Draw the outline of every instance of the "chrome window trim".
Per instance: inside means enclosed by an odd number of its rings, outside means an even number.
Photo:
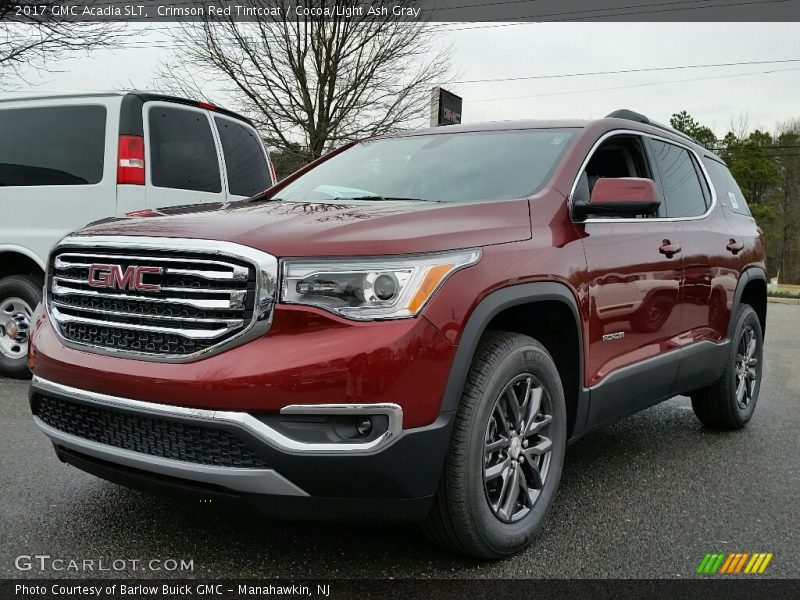
[[[61,343],[68,347],[97,354],[153,362],[182,363],[193,362],[246,343],[266,334],[270,329],[277,297],[278,261],[277,257],[257,249],[232,242],[200,239],[141,236],[115,236],[69,235],[64,238],[52,249],[48,258],[45,290],[43,301],[46,312],[56,334]],[[83,248],[90,251],[104,246],[124,253],[134,251],[182,251],[208,255],[211,260],[215,257],[241,260],[253,266],[256,273],[256,296],[254,300],[252,320],[239,333],[210,347],[191,354],[170,355],[105,348],[67,339],[62,335],[49,300],[49,291],[54,279],[51,269],[54,254],[64,249]]]
[[[691,147],[683,143],[661,136],[647,132],[630,129],[617,129],[606,132],[594,143],[580,167],[571,187],[567,200],[567,206],[571,222],[578,224],[593,223],[648,223],[694,221],[704,219],[712,213],[718,202],[716,191],[700,155]],[[693,155],[708,188],[711,194],[711,202],[706,211],[701,215],[689,217],[624,218],[611,218],[595,217],[581,221],[572,220],[573,197],[581,176],[593,155],[601,144],[609,138],[617,135],[636,135],[642,137],[646,137],[683,148]]]
[[[233,425],[247,432],[279,451],[298,454],[368,454],[381,450],[395,442],[402,435],[403,411],[399,405],[388,403],[289,405],[280,410],[280,414],[386,415],[389,423],[387,431],[371,441],[363,443],[305,442],[294,440],[245,412],[199,409],[155,403],[108,395],[71,387],[34,376],[32,380],[32,392],[38,391],[101,406],[161,416],[195,419],[201,421]]]

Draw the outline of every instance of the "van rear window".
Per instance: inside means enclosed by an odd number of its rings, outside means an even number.
[[[89,185],[99,183],[103,177],[106,122],[106,109],[102,106],[51,106],[0,110],[0,186],[44,186]]]
[[[270,187],[269,169],[264,151],[254,130],[245,127],[227,118],[215,117],[215,122],[219,133],[225,160],[229,192],[234,195],[251,196]]]
[[[221,181],[217,151],[206,112],[178,108],[157,106],[150,109],[149,118],[151,180],[154,186],[186,190],[217,193],[221,191]]]

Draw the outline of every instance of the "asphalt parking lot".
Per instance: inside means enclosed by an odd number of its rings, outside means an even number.
[[[537,541],[523,555],[493,564],[459,558],[432,546],[414,526],[275,522],[245,510],[224,511],[214,505],[186,505],[118,487],[61,464],[31,420],[27,404],[27,383],[0,379],[0,399],[4,408],[0,424],[0,564],[3,577],[82,576],[74,573],[42,573],[15,569],[15,557],[22,554],[44,554],[67,559],[160,559],[193,560],[194,572],[126,571],[105,574],[145,577],[183,576],[212,577],[401,577],[418,578],[441,577],[575,577],[674,578],[698,577],[693,573],[706,552],[772,552],[774,558],[763,576],[800,578],[800,538],[797,534],[800,492],[800,306],[769,304],[766,350],[766,371],[756,414],[746,430],[730,434],[705,431],[693,415],[688,398],[678,397],[587,436],[568,448],[561,488],[550,515]]]

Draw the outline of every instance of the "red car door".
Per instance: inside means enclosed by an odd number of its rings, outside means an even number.
[[[683,274],[682,240],[674,224],[657,215],[652,218],[593,217],[579,224],[583,229],[583,243],[587,261],[590,316],[586,370],[589,387],[599,385],[622,370],[657,357],[678,346],[682,325],[677,306]],[[642,136],[627,133],[609,137],[595,149],[578,181],[575,193],[589,194],[591,182],[599,177],[643,177],[656,179],[657,172],[648,159]],[[677,372],[677,362],[652,371],[639,390],[633,390],[633,399],[621,400],[626,394],[615,394],[612,386],[592,400],[589,420],[594,423],[606,421],[671,392]]]

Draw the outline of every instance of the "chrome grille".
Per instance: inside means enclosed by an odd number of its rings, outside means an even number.
[[[155,244],[142,238],[92,238],[76,236],[64,240],[51,254],[48,275],[47,306],[50,317],[64,341],[103,353],[128,353],[144,359],[178,361],[190,359],[227,344],[258,325],[256,332],[265,332],[271,319],[278,262],[270,255],[239,245],[221,242],[164,239]]]

